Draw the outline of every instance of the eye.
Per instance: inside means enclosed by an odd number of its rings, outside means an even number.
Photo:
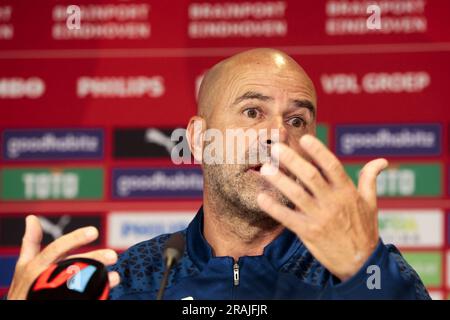
[[[256,108],[248,108],[243,111],[244,115],[248,117],[249,118],[256,118],[260,115],[260,111]]]
[[[295,117],[288,120],[288,124],[293,126],[296,127],[301,127],[305,125],[306,123],[306,121],[300,117]]]

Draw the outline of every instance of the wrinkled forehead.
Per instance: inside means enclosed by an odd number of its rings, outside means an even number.
[[[231,104],[234,100],[247,91],[252,91],[256,89],[264,92],[256,92],[264,95],[271,94],[272,101],[277,101],[278,97],[283,97],[292,100],[305,99],[309,101],[314,107],[317,106],[317,98],[313,83],[302,68],[294,59],[282,52],[274,49],[253,49],[236,55],[222,61],[215,65],[206,73],[199,90],[198,98],[199,114],[207,120],[213,115],[223,113],[223,109]]]
[[[312,82],[306,73],[299,65],[292,61],[281,63],[271,60],[268,61],[254,61],[243,64],[232,65],[225,69],[223,73],[222,89],[222,103],[226,105],[241,95],[248,91],[262,91],[263,94],[274,94],[278,93],[290,95],[293,98],[301,98],[310,100],[316,107],[316,94],[314,86]]]

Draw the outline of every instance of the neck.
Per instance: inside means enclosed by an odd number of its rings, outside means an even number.
[[[262,255],[265,247],[269,244],[283,231],[284,227],[278,224],[254,224],[241,218],[243,214],[235,214],[231,211],[240,209],[223,205],[219,199],[212,199],[205,191],[203,209],[204,213],[203,232],[206,240],[212,248],[214,256],[231,256],[236,261],[242,256],[251,256]]]

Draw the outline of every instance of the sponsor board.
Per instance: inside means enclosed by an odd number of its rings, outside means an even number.
[[[393,125],[341,125],[336,127],[336,150],[338,155],[342,157],[379,156],[437,156],[441,154],[441,126],[438,124],[409,124],[407,125],[399,124]]]
[[[316,134],[317,138],[321,141],[328,147],[329,147],[329,129],[328,125],[324,124],[318,124],[317,127]]]
[[[405,252],[402,254],[405,259],[413,268],[417,272],[425,286],[434,288],[442,286],[442,254],[438,251],[433,252]]]
[[[450,248],[450,211],[447,211],[447,224],[448,228],[447,235],[447,246],[449,246]]]
[[[137,75],[139,76],[121,77],[93,77],[83,76],[78,78],[77,81],[76,93],[77,97],[82,99],[86,98],[95,99],[99,98],[104,99],[149,98],[158,98],[164,95],[165,91],[164,79],[161,75],[151,76]]]
[[[352,2],[345,1],[327,0],[325,10],[326,15],[325,24],[325,30],[328,36],[348,36],[363,35],[368,36],[392,34],[403,34],[406,36],[410,34],[422,34],[428,32],[428,24],[426,13],[426,6],[427,2],[425,0],[413,1],[400,1],[374,2],[375,6],[378,10],[371,8],[367,2],[362,0],[350,1]],[[378,13],[380,17],[379,27],[371,27],[371,23]]]
[[[447,251],[446,258],[447,259],[446,264],[447,269],[446,272],[447,278],[446,280],[447,284],[447,288],[449,288],[450,290],[450,251]]]
[[[81,1],[76,3],[82,15],[78,19],[75,11],[68,11],[68,6],[61,3],[56,3],[44,6],[32,3],[27,6],[29,10],[24,12],[20,6],[14,4],[0,7],[0,40],[9,40],[2,44],[5,49],[25,49],[30,48],[41,49],[60,48],[77,49],[81,47],[94,48],[100,42],[105,48],[116,48],[118,43],[130,49],[151,48],[214,47],[299,46],[350,44],[374,44],[439,42],[446,43],[449,39],[449,35],[441,30],[446,30],[448,20],[446,13],[450,11],[450,6],[446,0],[412,0],[382,1],[378,3],[381,13],[380,28],[369,28],[368,23],[372,15],[367,12],[368,6],[367,1],[361,0],[348,1],[328,0],[320,0],[313,3],[293,0],[284,1],[221,1],[177,2],[149,1],[142,3],[105,3]],[[48,17],[48,27],[36,29],[31,35],[24,32],[27,21],[37,21],[28,11],[33,12],[38,17]],[[308,19],[299,19],[299,13],[308,12]]]
[[[430,290],[429,293],[432,300],[444,300],[444,296],[443,292],[440,291]]]
[[[444,219],[442,210],[405,210],[380,210],[379,215],[379,227],[380,235],[385,243],[391,243],[401,248],[418,248],[441,247],[444,242]]]
[[[48,214],[36,214],[40,221],[43,232],[42,244],[46,245],[63,235],[71,232],[79,228],[90,226],[94,226],[99,230],[100,234],[103,232],[102,223],[102,217],[97,213],[88,213],[85,215],[74,215],[70,213],[65,213],[60,215]],[[25,216],[11,215],[4,214],[0,216],[0,246],[20,247],[25,227]],[[91,246],[101,245],[101,236],[89,244]]]
[[[409,72],[395,72],[391,73],[383,72],[369,72],[363,75],[359,78],[357,74],[353,73],[345,73],[321,74],[320,79],[323,92],[328,95],[361,94],[371,94],[390,93],[394,94],[403,93],[412,93],[421,92],[428,88],[431,82],[431,75],[425,71]]]
[[[33,76],[34,77],[23,78],[25,77],[0,78],[0,99],[36,99],[41,98],[45,94],[46,88],[46,83],[42,78]]]
[[[162,234],[175,232],[186,228],[187,226],[194,217],[197,212],[181,211],[176,211],[158,212],[112,212],[108,214],[107,223],[107,246],[118,249],[126,249],[135,244],[155,237]]]
[[[103,195],[104,182],[103,175],[103,169],[97,168],[51,167],[47,168],[4,168],[0,171],[1,179],[1,189],[0,198],[3,200],[48,200],[72,200],[95,199],[101,199]]]
[[[14,35],[14,27],[11,23],[13,11],[13,7],[9,5],[3,5],[1,6],[0,7],[0,40],[9,40],[13,39]]]
[[[285,38],[288,33],[288,22],[286,19],[287,1],[259,2],[251,2],[237,2],[209,3],[205,2],[201,3],[190,3],[188,9],[188,37],[191,39],[221,39],[232,38],[236,39],[261,38]]]
[[[147,3],[119,3],[103,4],[95,2],[91,4],[81,4],[75,9],[69,10],[70,6],[59,4],[54,5],[51,11],[51,20],[53,23],[51,30],[52,39],[62,41],[71,41],[120,40],[148,40],[151,36],[151,22],[150,24],[151,5]]]
[[[16,256],[4,255],[6,256],[0,256],[0,287],[9,287],[13,276],[16,263],[18,257]]]
[[[171,139],[173,131],[178,128],[150,128],[122,128],[114,130],[113,139],[114,150],[113,154],[115,158],[162,158],[166,157],[170,158],[172,150],[184,137],[180,137],[177,141]],[[183,157],[182,150],[178,156]]]
[[[442,166],[438,163],[425,164],[413,163],[391,163],[388,168],[382,171],[377,178],[377,194],[381,197],[437,197],[442,195]],[[345,169],[356,185],[357,185],[360,172],[364,164],[344,164]]]
[[[99,129],[34,129],[20,130],[16,129],[12,130],[8,129],[3,132],[2,149],[2,153],[3,159],[12,161],[19,160],[82,160],[87,159],[92,160],[97,159],[99,160],[103,158],[104,148],[104,135],[103,130]]]
[[[203,178],[200,168],[179,168],[171,167],[169,168],[119,168],[113,169],[112,178],[112,190],[114,199],[139,199],[162,198],[202,198]]]
[[[184,127],[172,128],[151,128],[120,128],[114,130],[113,139],[113,143],[114,147],[113,156],[118,159],[135,158],[169,158],[174,155],[178,158],[182,158],[184,148],[178,148],[174,150],[174,154],[172,155],[173,148],[180,143],[187,143],[185,135],[178,132],[173,134],[175,130],[185,131]],[[320,123],[317,127],[317,136],[325,145],[329,145],[329,133],[328,126]]]

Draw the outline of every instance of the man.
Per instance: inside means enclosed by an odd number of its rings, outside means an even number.
[[[358,187],[354,185],[335,156],[315,138],[317,106],[316,92],[311,81],[303,69],[291,58],[281,51],[270,49],[254,49],[238,54],[215,65],[205,76],[198,95],[199,114],[191,118],[187,130],[189,147],[195,158],[201,161],[204,175],[203,205],[192,222],[182,233],[186,240],[186,252],[171,273],[165,295],[167,299],[429,299],[429,295],[415,271],[408,265],[394,246],[384,244],[379,237],[377,221],[376,177],[387,165],[386,159],[377,159],[366,164],[360,175]],[[163,272],[162,250],[169,235],[165,234],[133,246],[121,255],[117,262],[113,252],[106,250],[87,253],[86,256],[97,259],[110,266],[111,299],[155,299]],[[23,298],[32,280],[52,262],[65,257],[70,250],[90,242],[97,236],[96,229],[81,229],[60,238],[39,253],[40,229],[34,217],[30,216],[9,298]],[[272,159],[263,163],[218,163],[205,160],[205,151],[212,142],[205,138],[210,128],[225,134],[227,129],[256,130],[266,129],[275,134],[246,141],[244,155],[249,156],[255,143],[271,149]],[[280,171],[273,167],[278,162]]]

